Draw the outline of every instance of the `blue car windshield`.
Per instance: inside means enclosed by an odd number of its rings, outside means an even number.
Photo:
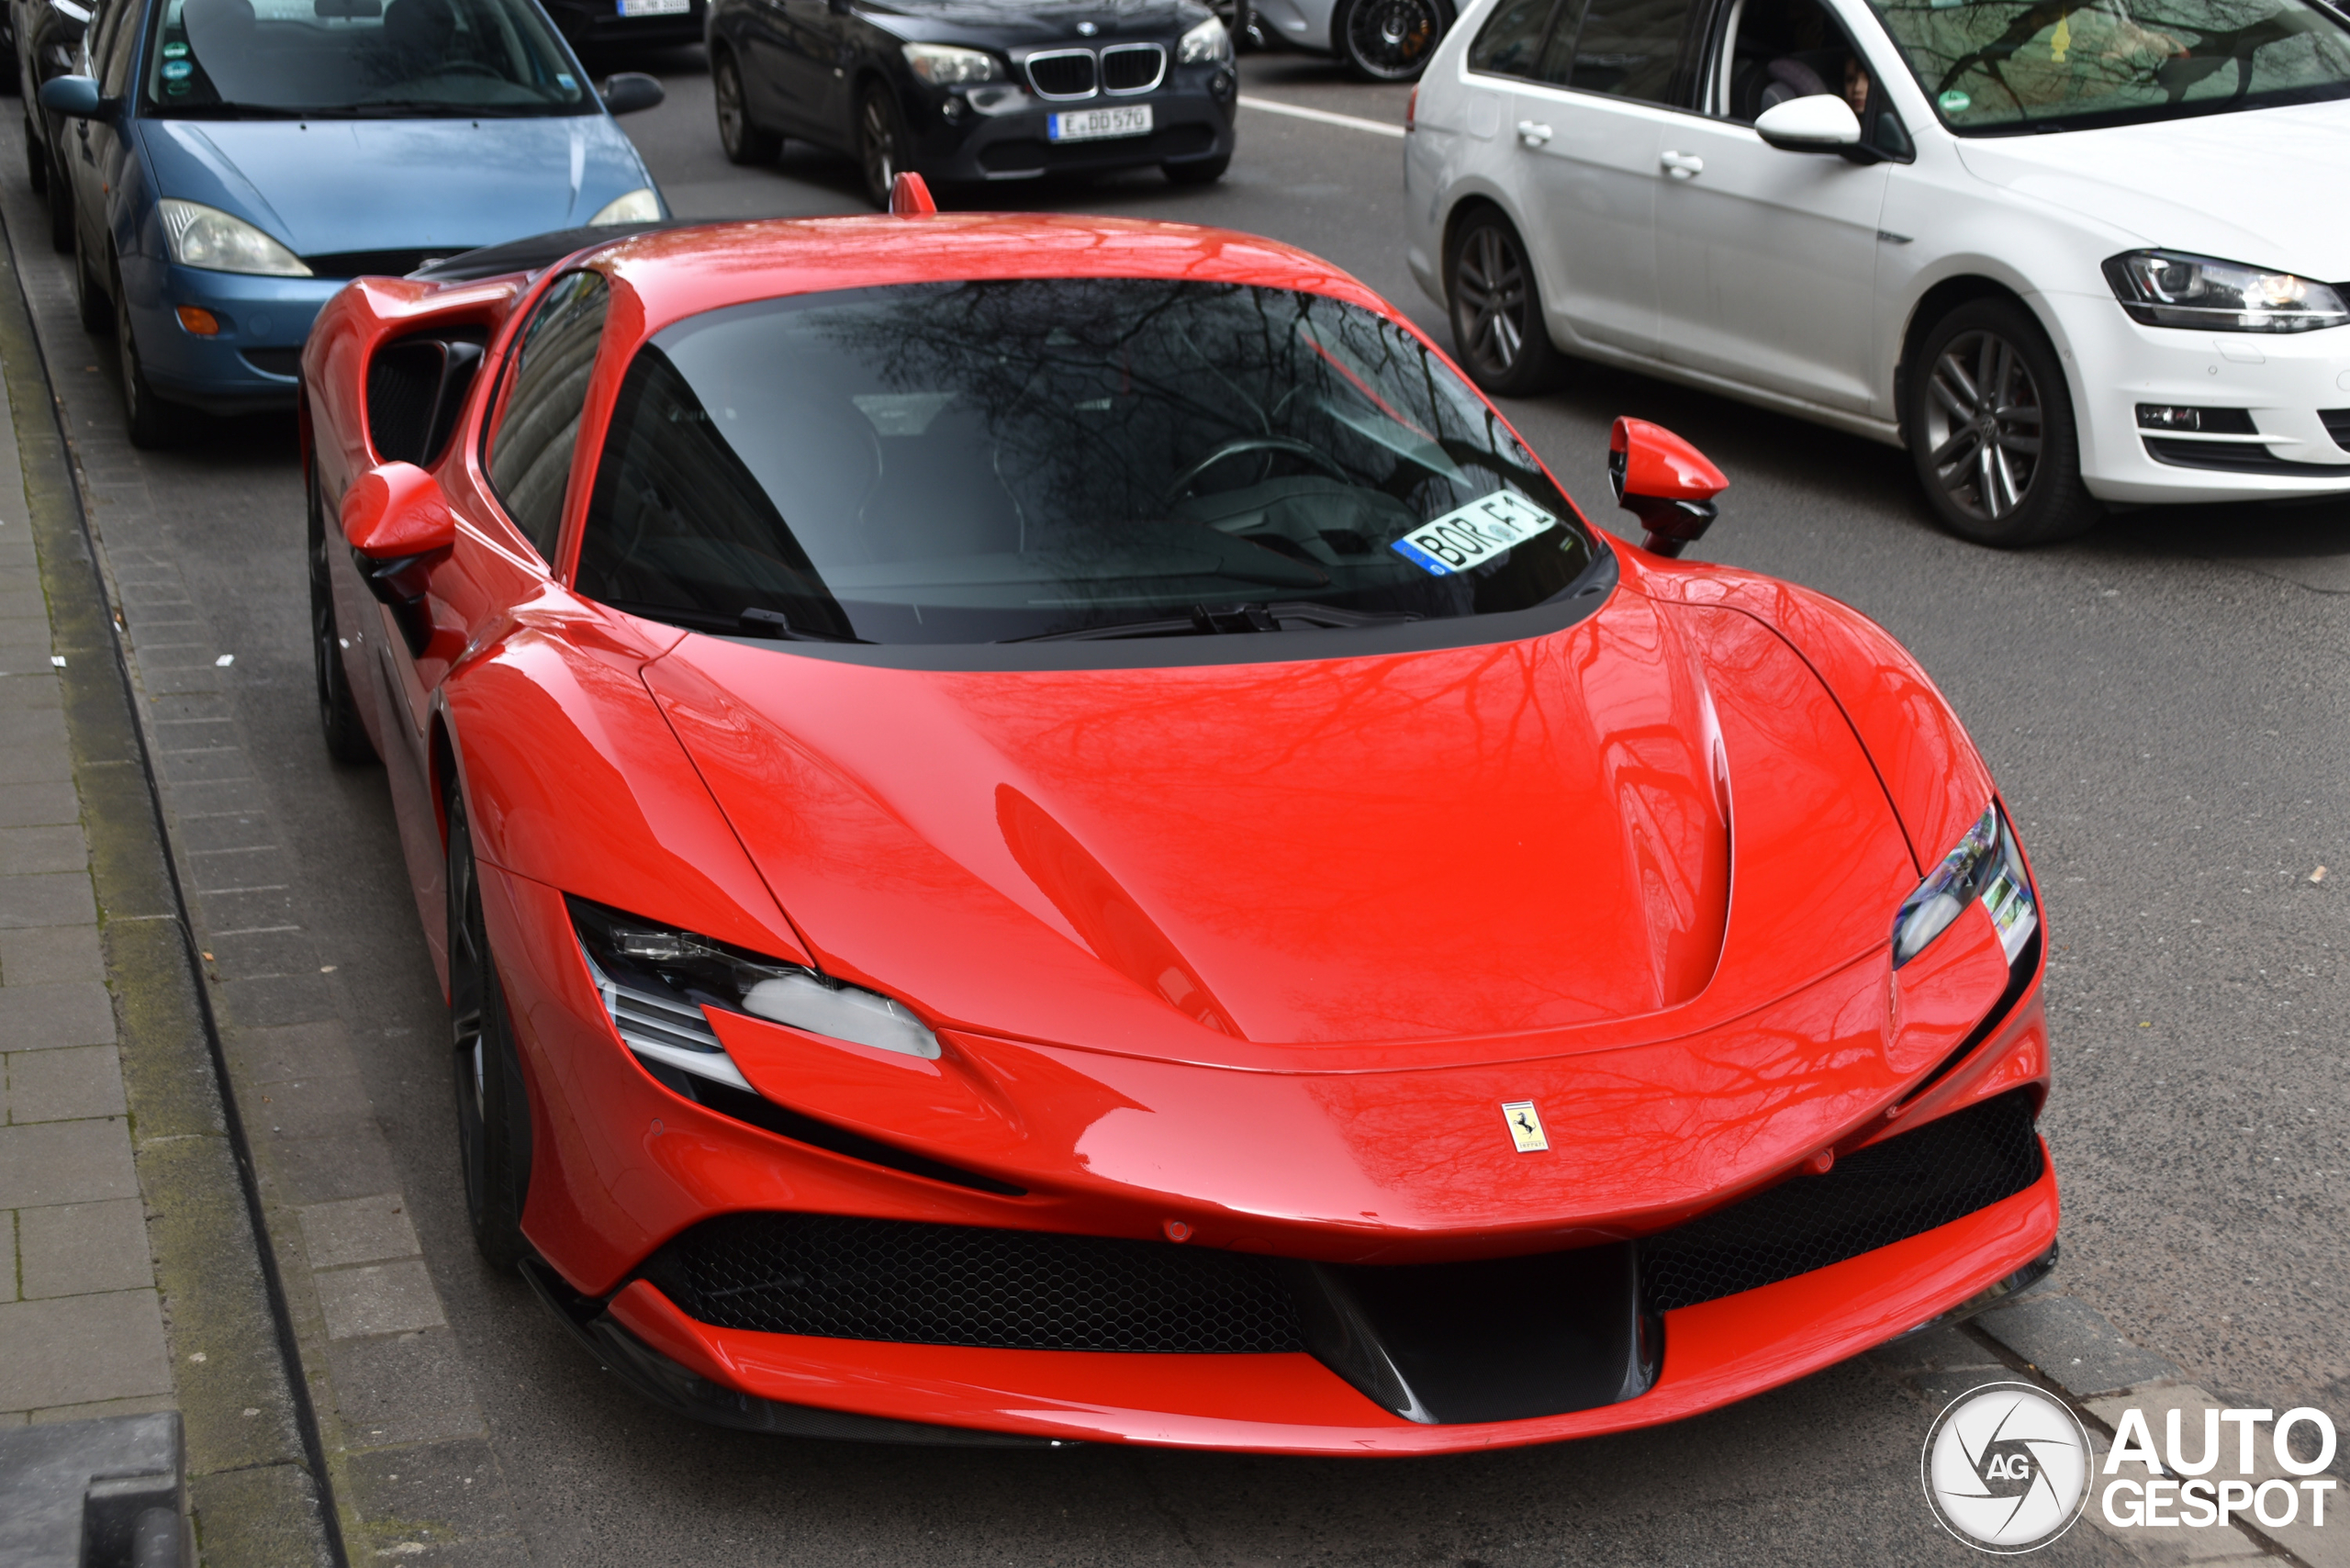
[[[593,112],[597,106],[569,57],[530,0],[167,0],[143,76],[147,111],[168,118],[364,118],[565,115]]]

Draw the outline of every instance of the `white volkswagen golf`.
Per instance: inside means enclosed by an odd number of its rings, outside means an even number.
[[[1934,510],[1959,535],[2014,546],[2077,533],[2112,505],[2350,494],[2350,26],[2313,0],[1476,0],[1439,48],[1416,94],[1405,153],[1409,264],[1424,287],[1449,308],[1460,364],[1487,390],[1522,396],[1550,382],[1565,354],[1629,366],[1908,447]]]

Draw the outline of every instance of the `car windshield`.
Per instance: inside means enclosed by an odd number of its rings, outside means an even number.
[[[2338,18],[2305,0],[1870,0],[1944,123],[1960,133],[2078,129],[2350,96],[2350,37]]]
[[[1489,406],[1417,337],[1372,311],[1318,295],[1241,285],[1122,279],[1019,279],[886,286],[760,302],[688,318],[642,348],[624,379],[598,468],[576,578],[581,594],[632,612],[722,634],[897,644],[1181,636],[1374,626],[1530,609],[1571,592],[1600,554],[1579,516]]]
[[[596,107],[571,61],[530,0],[168,0],[143,80],[149,110],[162,116],[347,118],[502,116],[585,113]]]

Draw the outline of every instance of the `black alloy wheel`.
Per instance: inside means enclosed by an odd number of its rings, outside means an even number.
[[[530,1177],[531,1137],[527,1103],[506,1002],[488,944],[462,788],[453,775],[443,775],[448,838],[447,883],[448,965],[460,1157],[469,1225],[481,1257],[497,1271],[511,1274],[531,1252],[520,1228]]]
[[[738,62],[732,50],[719,49],[711,62],[712,92],[722,147],[729,162],[741,166],[771,162],[780,155],[783,137],[760,127],[752,119]]]
[[[133,446],[144,450],[157,450],[173,444],[184,429],[184,410],[158,397],[146,376],[127,306],[127,294],[118,267],[111,270],[114,331],[118,361],[121,397],[127,432]]]
[[[895,99],[887,88],[878,84],[867,87],[860,105],[858,118],[858,150],[867,196],[877,208],[886,211],[890,206],[895,175],[906,168],[905,157],[909,140],[903,119]]]
[[[1334,36],[1341,62],[1348,73],[1365,81],[1392,83],[1413,82],[1420,76],[1451,19],[1452,12],[1441,0],[1348,0],[1334,25]]]
[[[1942,318],[1926,335],[1907,375],[1908,444],[1930,504],[1944,529],[1972,542],[1999,547],[2027,546],[2075,536],[2094,524],[2102,510],[2080,480],[2076,423],[2061,364],[2043,332],[2022,307],[2007,299],[1983,298],[1963,304]]]
[[[1464,219],[1455,233],[1446,272],[1456,358],[1481,389],[1501,396],[1522,397],[1544,391],[1560,378],[1564,364],[1548,334],[1538,284],[1521,238],[1500,211],[1487,208]]]
[[[340,527],[330,530],[317,476],[315,453],[308,457],[308,573],[315,675],[322,734],[329,756],[338,764],[363,765],[378,760],[372,743],[368,738],[348,680],[332,589],[332,549],[342,543]]]

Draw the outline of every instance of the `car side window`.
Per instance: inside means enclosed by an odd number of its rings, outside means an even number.
[[[1704,96],[1705,113],[1745,124],[1781,102],[1802,96],[1830,95],[1843,97],[1862,122],[1863,143],[1888,158],[1908,162],[1915,151],[1905,128],[1843,27],[1816,0],[1739,0],[1726,10]]]
[[[98,76],[124,15],[130,7],[130,0],[115,0],[110,4],[103,3],[95,9],[94,18],[85,29],[83,39],[83,62],[89,75]]]
[[[595,359],[609,306],[609,287],[600,274],[578,271],[558,279],[542,298],[509,355],[503,408],[490,437],[487,466],[490,483],[514,522],[543,557],[553,559],[570,469]]]
[[[1467,53],[1467,68],[1477,73],[1518,77],[1534,77],[1557,0],[1504,0],[1473,39]]]
[[[1689,103],[1687,61],[1692,0],[1590,0],[1576,28],[1562,24],[1554,28],[1539,71],[1540,78],[1582,91],[1654,104]]]
[[[131,74],[131,68],[142,29],[140,8],[133,0],[121,0],[108,19],[112,30],[102,43],[102,54],[94,56],[94,64],[99,67],[101,94],[105,98],[118,99],[127,92]]]

